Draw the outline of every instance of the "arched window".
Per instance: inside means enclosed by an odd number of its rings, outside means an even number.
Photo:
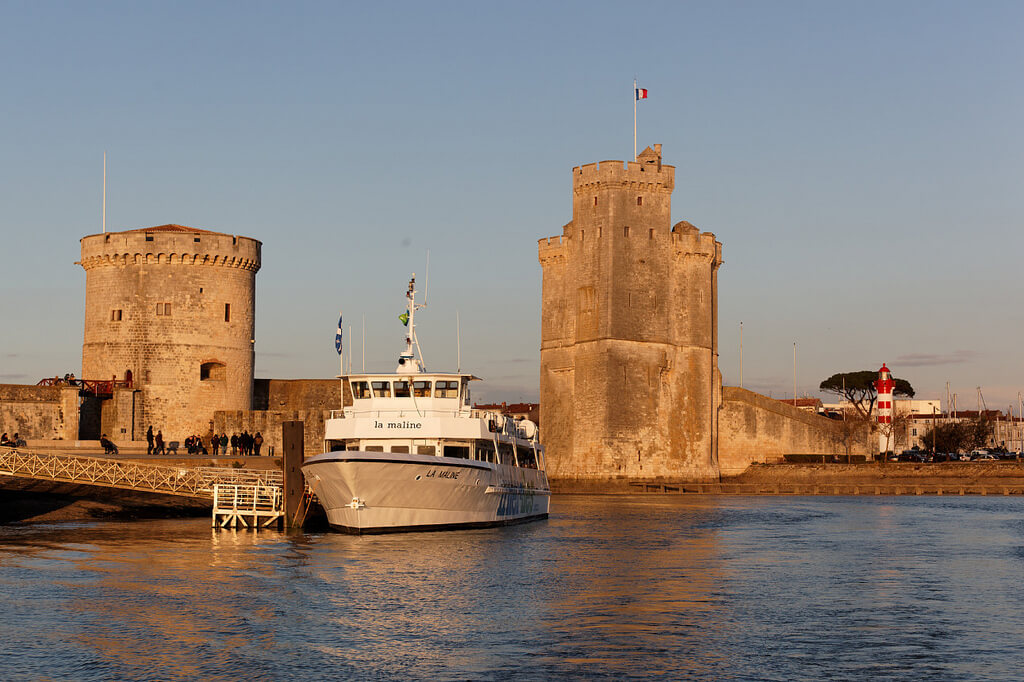
[[[226,364],[219,362],[214,361],[202,363],[200,369],[200,381],[224,381],[226,377]]]

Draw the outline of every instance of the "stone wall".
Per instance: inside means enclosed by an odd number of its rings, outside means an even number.
[[[558,236],[540,240],[537,254],[543,269],[541,343],[541,437],[547,449],[548,470],[551,478],[600,479],[611,477],[713,479],[719,477],[714,442],[720,392],[720,375],[717,365],[717,271],[722,262],[722,244],[685,221],[669,228],[675,168],[661,163],[660,145],[644,150],[636,162],[608,161],[573,168],[573,218]]]
[[[207,433],[214,410],[252,409],[255,276],[261,265],[261,242],[250,238],[173,225],[158,227],[86,236],[81,241],[81,265],[86,273],[86,288],[82,378],[94,380],[126,379],[130,373],[133,387],[141,391],[134,397],[136,432],[150,426],[176,438],[193,433]],[[131,420],[122,418],[126,405],[118,404],[117,429],[132,430]],[[103,427],[116,423],[104,413]]]
[[[42,386],[2,384],[0,388],[0,432],[7,432],[12,439],[16,432],[24,440],[77,440],[79,436],[79,392],[77,388],[62,386]]]
[[[780,463],[786,454],[837,454],[868,455],[869,434],[867,426],[834,420],[807,412],[751,391],[735,387],[724,387],[719,422],[718,461],[723,476],[740,474],[752,463]]]
[[[239,434],[246,430],[252,435],[260,433],[265,441],[260,455],[282,455],[282,433],[281,422],[286,421],[299,420],[304,422],[304,448],[306,457],[321,453],[323,449],[325,419],[330,416],[330,410],[309,409],[307,410],[260,410],[238,411],[218,411],[213,414],[213,425],[217,433],[224,433],[230,438],[232,434]],[[204,434],[204,442],[208,442],[208,437]]]

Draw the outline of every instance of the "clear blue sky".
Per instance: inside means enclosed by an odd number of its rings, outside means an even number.
[[[420,330],[429,369],[454,369],[456,310],[462,321],[462,367],[487,379],[475,397],[510,401],[538,398],[540,272],[535,240],[558,233],[571,216],[571,167],[632,154],[632,79],[651,93],[640,105],[640,146],[662,142],[666,162],[677,167],[672,221],[688,220],[725,243],[720,282],[721,365],[727,385],[739,382],[739,322],[744,322],[744,386],[783,398],[793,393],[793,342],[797,342],[797,392],[815,394],[818,382],[835,372],[889,366],[927,397],[943,395],[948,380],[962,407],[973,407],[979,385],[989,406],[1004,409],[1024,387],[1022,277],[1024,194],[1024,4],[1017,2],[589,2],[274,3],[0,2],[1,118],[0,223],[2,230],[0,381],[33,383],[43,376],[80,370],[85,275],[76,262],[80,237],[100,231],[102,153],[108,152],[108,230],[176,223],[262,239],[265,264],[258,276],[257,377],[328,377],[338,372],[333,339],[339,307],[353,326],[357,369],[362,316],[366,315],[367,369],[390,370],[401,347],[403,291],[410,271],[422,272],[430,249],[430,293]]]

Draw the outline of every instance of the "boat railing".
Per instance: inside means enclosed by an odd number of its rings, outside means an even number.
[[[333,408],[330,412],[330,419],[353,418],[370,418],[393,417],[402,418],[425,417],[447,417],[470,416],[468,412],[457,409],[438,410],[434,409],[425,409],[381,410],[372,409],[356,411],[350,408],[339,410]]]

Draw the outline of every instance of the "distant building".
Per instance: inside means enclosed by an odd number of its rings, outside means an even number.
[[[823,404],[821,400],[817,398],[799,398],[795,399],[785,399],[778,401],[784,404],[791,405],[799,409],[816,414],[819,414],[823,412]]]
[[[526,419],[540,425],[540,407],[539,403],[513,403],[509,404],[502,402],[503,403],[479,404],[474,404],[472,408],[480,410],[495,412],[518,419]]]

